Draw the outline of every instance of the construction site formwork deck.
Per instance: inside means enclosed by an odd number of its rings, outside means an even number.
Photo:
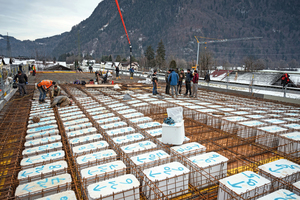
[[[74,85],[72,81],[94,79],[94,74],[41,73],[29,78],[28,95],[21,97],[16,93],[0,112],[0,199],[135,199],[257,199],[281,191],[280,195],[300,195],[299,183],[300,177],[299,143],[300,133],[300,106],[295,104],[286,104],[224,93],[198,89],[198,98],[191,98],[180,95],[176,98],[164,94],[165,86],[161,84],[157,91],[163,95],[152,95],[152,85],[137,84],[138,78],[130,79],[126,75],[115,81],[121,87],[117,89],[104,87],[88,88],[82,85]],[[167,115],[167,108],[183,107],[185,136],[183,145],[167,145],[162,142],[162,124]],[[58,82],[61,87],[63,95],[67,95],[74,102],[72,106],[61,108],[50,108],[50,97],[46,97],[46,103],[38,104],[39,91],[34,88],[34,84],[45,78]],[[34,116],[38,116],[41,122],[35,123],[31,122]],[[124,94],[130,94],[131,100],[123,100]]]

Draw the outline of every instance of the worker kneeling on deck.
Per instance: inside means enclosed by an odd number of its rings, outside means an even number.
[[[52,98],[58,96],[60,96],[61,92],[61,88],[57,85],[54,85],[54,86],[51,91],[51,96]]]
[[[70,99],[66,96],[57,96],[57,98],[56,96],[51,104],[51,107],[55,107],[56,105],[62,107],[68,106],[73,104],[71,103],[73,103],[71,99]]]

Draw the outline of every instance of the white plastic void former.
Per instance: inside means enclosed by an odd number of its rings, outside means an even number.
[[[135,112],[133,113],[123,115],[123,117],[130,119],[132,118],[139,117],[143,117],[144,115],[144,114],[137,112],[139,113]]]
[[[191,141],[190,140],[188,137],[184,136],[184,138],[183,143],[187,143]],[[157,137],[156,139],[161,142],[162,142],[162,137]]]
[[[110,108],[115,111],[121,110],[128,109],[131,107],[127,106],[122,106],[120,107]]]
[[[175,153],[177,153],[183,155],[187,157],[193,156],[205,153],[206,151],[206,147],[196,142],[193,142],[185,144],[179,146],[171,147],[171,155]]]
[[[120,127],[124,127],[127,126],[127,123],[122,121],[113,123],[102,125],[100,127],[105,130],[108,130]]]
[[[219,112],[218,111],[216,112],[208,113],[207,116],[207,125],[219,129],[221,128],[222,120],[222,119],[224,116],[228,117],[232,116],[232,114],[227,112],[221,112],[223,111]]]
[[[136,156],[130,157],[131,160],[134,164],[135,165],[141,169],[145,169],[150,167],[153,166],[154,163],[159,165],[163,164],[168,163],[170,162],[171,156],[164,151],[162,150],[155,150],[157,151],[147,152],[149,153],[140,154]]]
[[[279,189],[281,190],[278,190],[256,200],[278,200],[282,199],[280,200],[296,199],[300,199],[300,196],[299,196],[292,192],[288,190],[284,189]]]
[[[90,135],[77,137],[69,140],[69,142],[72,147],[81,145],[86,144],[91,142],[95,142],[99,141],[104,138],[103,137],[101,134],[92,134]]]
[[[50,177],[54,175],[57,175],[67,173],[67,168],[68,166],[66,161],[56,161],[58,162],[49,163],[51,164],[41,165],[36,167],[25,169],[20,171],[18,175],[18,179],[20,182],[20,184],[23,184],[28,182]]]
[[[119,117],[110,117],[102,119],[95,121],[100,125],[106,123],[113,123],[114,122],[115,123],[121,120]],[[108,114],[110,114],[109,112]]]
[[[241,199],[235,195],[237,194],[240,195],[243,199],[247,199],[255,196],[259,197],[266,193],[266,192],[270,190],[271,185],[271,181],[253,172],[249,171],[246,171],[241,173],[233,175],[229,177],[219,180],[218,200],[223,200],[232,199],[232,197],[234,197],[238,199]]]
[[[192,163],[198,171],[192,172],[190,174],[190,182],[193,186],[198,188],[199,189],[211,185],[212,183],[210,180],[211,176],[219,180],[227,176],[227,163],[228,159],[225,157],[215,152],[208,152],[210,153],[206,153],[188,158]]]
[[[145,138],[142,134],[138,133],[133,133],[135,134],[129,134],[124,136],[116,137],[112,138],[112,139],[114,142],[115,143],[119,145],[131,142],[142,140]]]
[[[91,184],[108,179],[105,177],[114,177],[124,175],[126,174],[126,166],[122,161],[118,160],[116,161],[110,162],[103,164],[87,168],[81,170],[81,176],[83,180],[84,187],[86,187]]]
[[[218,110],[209,108],[205,109],[198,109],[197,111],[199,116],[197,117],[199,118],[198,121],[202,123],[207,124],[207,119],[208,113],[217,112],[218,112]]]
[[[142,129],[152,128],[155,127],[160,126],[162,125],[158,122],[147,122],[149,123],[138,124],[136,125]]]
[[[49,195],[56,194],[57,192],[57,188],[61,189],[60,190],[60,191],[69,190],[71,189],[71,185],[72,179],[70,174],[61,174],[63,175],[54,176],[47,178],[35,181],[20,185],[16,188],[15,195],[15,197],[20,198],[30,198],[30,196],[41,197],[42,197],[42,190],[44,195]]]
[[[56,143],[52,143],[48,144],[35,147],[29,148],[25,148],[27,149],[23,150],[22,155],[25,157],[27,157],[35,155],[41,153],[50,152],[55,151],[62,150],[62,142],[54,142]]]
[[[236,130],[238,129],[237,122],[240,122],[249,120],[250,119],[242,116],[230,116],[228,117],[223,117],[222,119],[221,126],[221,130],[228,132],[231,132],[232,130]]]
[[[74,191],[70,190],[68,190],[64,192],[60,192],[56,194],[41,198],[37,199],[38,200],[75,200],[77,199]]]
[[[288,154],[291,154],[292,156],[299,157],[300,143],[300,132],[296,131],[298,132],[293,132],[279,136],[279,140],[278,151]]]
[[[68,132],[66,134],[68,138],[72,138],[82,136],[89,135],[97,133],[97,129],[93,127],[89,127],[91,128],[84,128],[79,130]]]
[[[151,129],[146,131],[147,133],[154,137],[162,136],[162,128],[157,128],[155,129]]]
[[[25,148],[30,148],[43,145],[61,141],[61,136],[59,135],[52,135],[54,136],[40,138],[38,139],[30,140],[25,142],[24,144]]]
[[[300,177],[300,165],[285,159],[281,159],[276,161],[275,161],[262,165],[258,167],[260,175],[265,177],[272,181],[272,185],[274,188],[278,188],[281,184],[281,183],[277,181],[278,178],[284,180],[285,182],[292,183],[299,179]]]
[[[293,183],[293,186],[296,187],[293,192],[300,196],[300,191],[299,193],[300,189],[300,181],[295,182],[297,183]]]
[[[156,148],[157,146],[156,144],[149,140],[145,140],[147,141],[143,141],[127,145],[121,147],[121,149],[124,153],[128,154],[144,150]]]
[[[106,149],[110,146],[109,145],[106,141],[102,140],[103,141],[99,141],[91,143],[80,145],[81,146],[76,146],[72,148],[72,153],[73,151],[74,156],[78,156],[83,154],[91,152],[95,152]]]
[[[130,119],[131,122],[134,123],[151,122],[152,120],[153,122],[152,118],[148,117],[142,117],[138,118]]]
[[[270,126],[260,127],[259,127],[257,131],[256,140],[255,142],[268,147],[273,147],[278,146],[278,135],[284,134],[288,132],[288,130],[287,128],[283,128],[279,126],[275,125]]]
[[[149,180],[156,185],[156,187],[160,189],[164,194],[170,198],[172,198],[176,196],[179,196],[185,193],[187,193],[188,189],[189,179],[189,174],[190,170],[180,163],[178,162],[173,162],[161,165],[152,168],[146,169],[143,172],[145,175],[146,180]],[[151,194],[149,189],[146,185],[143,189],[148,199],[154,199],[153,193]]]
[[[257,133],[257,127],[266,126],[267,124],[263,122],[256,120],[252,120],[250,121],[238,122],[238,126],[237,135],[244,138],[255,137]]]
[[[103,164],[104,163],[108,161],[106,160],[116,160],[117,155],[116,152],[110,149],[106,150],[105,150],[98,152],[90,154],[83,155],[76,158],[76,161],[80,169],[83,169],[88,167],[95,166],[99,164]]]
[[[107,135],[111,137],[119,135],[128,133],[133,132],[136,130],[132,127],[129,126],[127,127],[116,129],[108,130],[106,131]]]

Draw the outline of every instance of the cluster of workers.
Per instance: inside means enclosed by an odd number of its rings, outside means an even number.
[[[37,85],[37,87],[40,93],[39,100],[40,103],[44,103],[45,101],[46,94],[49,90],[50,92],[51,98],[53,99],[51,103],[51,107],[55,107],[57,105],[61,107],[72,105],[72,100],[70,99],[66,96],[61,95],[61,89],[54,81],[50,80],[41,80]],[[51,92],[50,90],[51,88]]]
[[[108,79],[113,77],[112,72],[112,71],[107,70],[107,72],[106,73],[102,73],[101,69],[99,72],[98,69],[95,73],[95,82],[92,78],[89,82],[89,84],[95,84],[96,81],[99,85],[101,83],[103,84],[107,83]],[[119,75],[120,70],[118,66],[115,66],[116,80],[121,79],[120,74]],[[129,70],[130,75],[130,79],[133,79],[134,69],[132,66]],[[93,73],[93,67],[91,66],[89,66],[90,73]]]
[[[196,69],[193,73],[188,68],[186,74],[183,69],[178,70],[169,69],[165,75],[166,86],[165,93],[170,95],[170,89],[173,98],[181,95],[183,82],[185,82],[186,90],[184,95],[197,98],[198,83],[199,77]],[[40,92],[39,99],[40,104],[45,102],[46,93],[49,91],[51,96],[53,100],[51,104],[51,108],[57,105],[64,106],[71,105],[72,101],[66,96],[61,96],[61,90],[59,86],[55,82],[51,80],[42,80],[37,84],[37,88]],[[13,80],[18,83],[18,88],[21,97],[27,94],[25,85],[28,84],[28,77],[23,73],[19,70],[15,76]],[[98,82],[106,83],[108,77],[113,75],[109,71],[103,76],[101,71],[96,71],[95,74],[97,83]],[[152,74],[153,90],[153,95],[159,94],[157,91],[158,85],[157,70],[154,70],[154,73]],[[284,87],[290,82],[289,75],[286,73],[281,76],[281,83]],[[119,69],[120,68],[116,67],[116,79],[120,79],[119,73]],[[134,68],[130,68],[130,78],[133,79]],[[206,80],[209,80],[209,77],[205,77]]]
[[[182,89],[183,81],[185,81],[186,91],[184,95],[187,96],[189,93],[189,97],[193,97],[197,98],[198,83],[199,77],[199,76],[196,69],[192,74],[191,69],[187,69],[187,73],[185,74],[183,69],[182,68],[179,72],[178,68],[176,71],[172,69],[169,69],[166,73],[165,77],[166,85],[165,93],[170,95],[170,91],[171,89],[171,94],[173,98],[175,97],[177,98],[181,93]],[[153,88],[153,95],[159,94],[157,91],[158,86],[157,71],[158,70],[154,70],[154,72],[152,76]],[[174,93],[175,90],[175,95]]]
[[[62,96],[61,93],[61,88],[54,81],[50,80],[41,80],[37,85],[37,89],[38,89],[40,93],[39,98],[39,102],[41,103],[45,103],[46,94],[49,90],[51,96],[53,100],[51,104],[51,107],[56,107],[54,106],[59,105],[61,107],[72,105],[72,100],[71,100],[66,96]],[[18,87],[20,95],[20,96],[24,96],[27,93],[25,85],[29,84],[28,83],[28,78],[26,74],[21,71],[18,71],[18,74],[16,74],[13,80],[18,82]]]

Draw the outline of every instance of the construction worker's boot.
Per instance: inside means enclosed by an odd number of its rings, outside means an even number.
[[[120,75],[118,78],[121,79]]]

